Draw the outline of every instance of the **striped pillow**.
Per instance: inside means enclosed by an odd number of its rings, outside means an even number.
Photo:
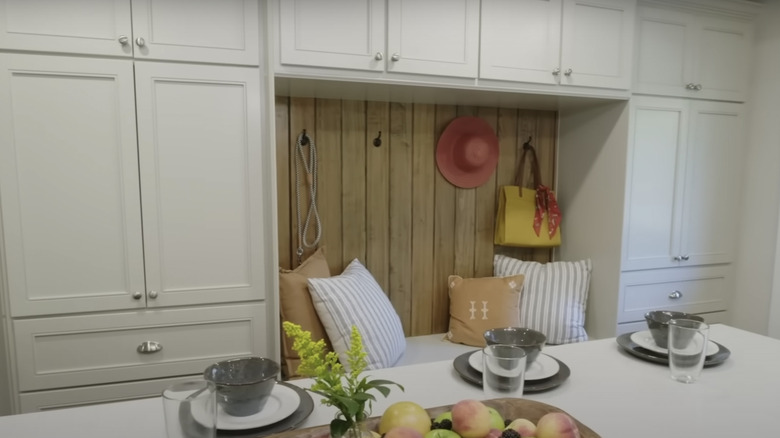
[[[367,355],[368,369],[378,369],[392,366],[400,359],[406,348],[405,337],[400,319],[388,298],[370,273],[358,260],[354,258],[341,275],[325,278],[310,278],[308,282],[314,307],[332,344],[334,351],[339,354],[340,362],[348,369],[347,354],[350,344],[351,329],[354,324],[360,332]]]
[[[573,262],[550,262],[545,264],[520,260],[501,255],[494,255],[494,276],[501,277],[525,274],[524,290],[521,296],[520,311],[521,326],[540,331],[546,334],[548,344],[560,344],[586,341],[588,337],[584,326],[591,268],[590,259]]]

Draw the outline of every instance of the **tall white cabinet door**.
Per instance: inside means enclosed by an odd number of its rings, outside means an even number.
[[[695,63],[692,69],[692,76],[696,82],[696,89],[688,92],[697,94],[704,98],[739,101],[745,100],[747,94],[749,79],[749,68],[752,57],[752,26],[742,21],[705,17],[700,20],[699,37],[696,54],[688,59]]]
[[[136,65],[138,128],[145,253],[149,306],[210,303],[261,299],[265,297],[264,280],[268,274],[263,254],[265,242],[262,210],[264,203],[261,175],[262,165],[261,146],[260,79],[257,70],[245,67],[210,66],[143,62]]]
[[[259,65],[259,25],[258,0],[222,0],[218,1],[166,0],[162,1],[142,0],[132,0],[133,36],[134,52],[136,58],[162,60],[195,61],[231,64]]]
[[[630,136],[626,193],[626,207],[624,219],[623,260],[623,270],[648,269],[676,266],[673,255],[679,253],[679,232],[681,217],[682,190],[685,179],[684,175],[685,149],[688,120],[687,104],[683,100],[636,96],[632,99],[631,110],[632,122]]]
[[[636,3],[630,0],[572,0],[563,2],[562,40],[560,69],[560,84],[620,89],[629,89],[631,84],[633,41]]]
[[[479,0],[388,0],[387,9],[387,46],[386,67],[389,72],[409,73],[461,77],[476,77],[478,72],[479,52]]]
[[[278,4],[279,10],[280,44],[280,63],[284,65],[295,65],[350,69],[384,71],[385,45],[385,0],[333,0],[325,2],[318,0],[280,0]]]
[[[132,47],[130,43],[132,37],[130,4],[127,0],[0,0],[0,48],[17,50],[59,52],[119,56],[132,56]]]
[[[691,104],[691,124],[689,140],[684,201],[685,206],[682,236],[682,253],[686,264],[727,263],[733,261],[735,242],[733,237],[739,223],[739,199],[745,138],[743,126],[742,104],[694,101]]]
[[[481,0],[481,28],[479,77],[486,79],[491,79],[537,83],[556,84],[557,80],[554,72],[559,68],[561,28],[561,0]]]
[[[144,300],[133,300],[133,293],[144,291],[144,283],[132,63],[128,60],[108,60],[0,53],[0,199],[2,203],[2,227],[11,311],[12,316],[40,315],[141,307]]]

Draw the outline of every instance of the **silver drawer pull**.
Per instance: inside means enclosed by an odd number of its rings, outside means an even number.
[[[668,295],[668,298],[673,299],[677,299],[682,298],[682,293],[678,290],[676,290],[674,291]]]
[[[155,341],[144,341],[137,347],[137,351],[142,354],[151,354],[162,350],[163,349],[162,345]]]

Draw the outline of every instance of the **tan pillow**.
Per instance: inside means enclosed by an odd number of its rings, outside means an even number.
[[[315,310],[308,288],[308,278],[326,278],[331,276],[323,248],[319,248],[299,266],[293,270],[280,269],[279,277],[280,297],[280,313],[282,322],[287,321],[300,325],[303,330],[311,331],[313,341],[325,339],[328,351],[332,351],[332,347],[322,324]],[[286,335],[282,329],[281,335],[282,349],[282,371],[285,378],[298,377],[296,371],[300,363],[300,358],[292,348],[293,340]]]
[[[479,347],[486,346],[483,335],[486,330],[499,327],[519,326],[519,307],[524,275],[518,275],[507,277],[490,277],[465,279],[456,275],[451,275],[448,280],[449,287],[450,309],[449,329],[447,336],[450,341]]]

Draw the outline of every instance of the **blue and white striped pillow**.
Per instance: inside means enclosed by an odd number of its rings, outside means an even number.
[[[551,262],[543,264],[536,262],[524,261],[501,255],[494,255],[494,276],[503,277],[522,274],[525,278],[520,305],[520,322],[522,326],[543,332],[547,337],[547,344],[560,344],[587,341],[588,336],[585,330],[585,313],[588,295],[591,267],[590,259],[572,262]]]
[[[406,347],[406,341],[400,319],[388,298],[370,273],[358,260],[354,258],[341,275],[325,278],[308,278],[309,289],[315,309],[342,364],[348,369],[346,353],[350,345],[351,328],[354,324],[360,332],[367,355],[368,369],[378,369],[393,366],[402,356]]]

